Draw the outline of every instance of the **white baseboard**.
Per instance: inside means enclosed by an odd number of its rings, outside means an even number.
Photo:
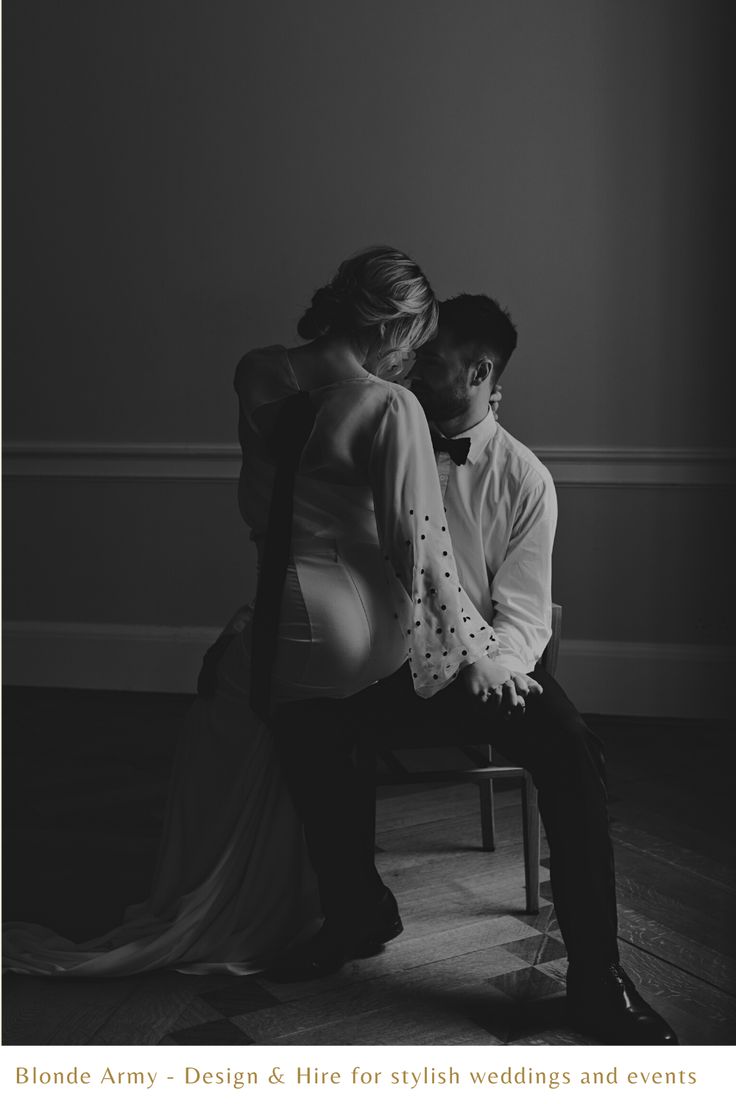
[[[217,627],[180,627],[109,624],[43,622],[10,622],[3,625],[3,683],[11,685],[193,693],[202,655],[221,630]],[[731,684],[736,666],[736,648],[608,641],[562,640],[557,677],[581,712],[618,715],[716,719],[733,715]]]

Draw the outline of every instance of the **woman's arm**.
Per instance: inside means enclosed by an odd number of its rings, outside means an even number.
[[[455,679],[460,671],[480,660],[471,692],[481,696],[508,679],[508,671],[492,661],[499,649],[491,626],[478,613],[460,584],[446,519],[434,454],[426,418],[417,399],[404,388],[395,387],[373,441],[370,463],[370,474],[379,537],[387,571],[387,601],[392,602],[406,645],[416,693],[427,698]]]

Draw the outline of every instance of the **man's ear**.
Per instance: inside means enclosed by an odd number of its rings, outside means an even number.
[[[479,385],[490,380],[491,384],[494,382],[494,363],[491,357],[487,356],[482,356],[476,363],[473,378],[473,385]]]

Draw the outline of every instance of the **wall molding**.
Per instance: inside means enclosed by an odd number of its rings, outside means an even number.
[[[533,450],[550,470],[556,483],[565,486],[695,486],[736,485],[736,450],[708,448],[641,448],[541,446]]]
[[[27,441],[6,443],[3,449],[4,475],[9,478],[145,481],[231,482],[239,478],[240,450],[236,445],[196,443],[172,443]],[[627,448],[538,446],[534,450],[560,486],[608,486],[674,487],[736,485],[736,450],[709,448]]]
[[[193,693],[202,655],[219,633],[219,627],[140,625],[19,621],[3,625],[4,683],[10,685],[63,687],[135,691]],[[581,712],[598,714],[682,718],[720,719],[733,714],[732,683],[736,660],[736,648],[727,647],[641,642],[562,640],[557,677]]]
[[[6,443],[3,448],[3,472],[6,477],[17,478],[143,481],[233,482],[239,477],[241,449],[236,445],[169,443],[138,443],[52,442]]]

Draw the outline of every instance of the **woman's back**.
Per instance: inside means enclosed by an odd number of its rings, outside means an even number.
[[[239,500],[241,513],[258,544],[265,533],[275,470],[274,457],[267,441],[283,400],[301,389],[309,392],[315,415],[314,425],[300,461],[294,494],[293,539],[299,540],[311,537],[336,538],[378,545],[371,482],[371,454],[378,429],[392,403],[417,406],[416,415],[422,417],[414,397],[394,383],[382,380],[360,368],[347,365],[347,370],[310,371],[298,374],[286,349],[276,346],[247,353],[238,366],[235,383],[240,402],[240,436],[244,460],[240,481]]]
[[[313,361],[301,378],[316,385],[309,392],[315,413],[314,425],[301,457],[294,490],[291,562],[285,585],[273,682],[275,704],[305,697],[346,697],[395,672],[409,657],[418,693],[429,695],[455,677],[460,667],[491,650],[493,635],[478,616],[458,583],[427,423],[418,400],[405,388],[374,376],[357,366],[351,373],[328,365],[320,375]],[[240,486],[240,508],[262,554],[277,460],[268,440],[282,401],[302,389],[286,350],[278,346],[250,352],[237,367],[236,386],[240,401],[240,435],[244,457]]]

